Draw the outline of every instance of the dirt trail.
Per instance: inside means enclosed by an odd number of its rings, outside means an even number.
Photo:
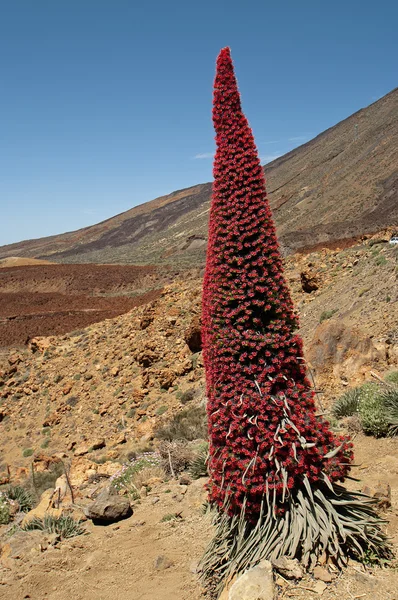
[[[64,542],[54,549],[32,553],[18,563],[13,570],[0,570],[0,599],[22,598],[61,600],[107,600],[111,598],[118,600],[199,600],[204,597],[194,569],[210,537],[212,528],[209,516],[203,515],[200,505],[205,496],[201,488],[205,480],[199,480],[190,485],[183,500],[177,499],[174,493],[177,482],[166,482],[154,488],[149,495],[136,505],[134,514],[131,518],[110,527],[86,526],[90,534]],[[382,514],[388,521],[387,530],[397,552],[398,548],[398,439],[376,439],[360,435],[355,442],[357,466],[352,475],[362,478],[358,486],[375,484],[380,480],[389,482],[392,490],[392,509]],[[322,594],[322,600],[352,600],[357,597],[372,600],[398,600],[398,569],[364,568],[360,563],[350,562],[348,569],[337,576]],[[310,591],[316,582],[310,575],[299,583],[290,582],[278,587],[278,599],[293,598],[307,599],[320,597]],[[172,564],[167,568],[156,569],[155,562],[159,556],[164,556]],[[180,512],[182,518],[162,523],[162,517]]]

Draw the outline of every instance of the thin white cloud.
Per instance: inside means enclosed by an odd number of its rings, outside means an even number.
[[[260,145],[267,145],[272,144],[279,143],[283,140],[274,140],[270,141],[260,142]]]
[[[266,164],[273,161],[274,160],[283,155],[282,154],[281,152],[276,152],[274,153],[260,156],[260,161],[262,164]]]
[[[309,138],[308,137],[307,135],[300,135],[302,136],[297,136],[288,138],[289,143],[290,142],[303,141]]]
[[[214,154],[214,153],[210,152],[212,153],[208,152],[210,153],[201,153],[197,154],[192,158],[197,159],[206,159],[213,158]]]

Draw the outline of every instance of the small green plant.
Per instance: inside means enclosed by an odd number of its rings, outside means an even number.
[[[366,434],[381,437],[387,435],[389,429],[389,425],[383,400],[382,388],[379,385],[371,383],[367,383],[360,387],[360,394],[359,413],[363,429]]]
[[[398,386],[398,371],[391,371],[384,376],[384,380],[388,383]]]
[[[32,448],[25,448],[23,451],[23,457],[29,457],[33,455],[34,451]]]
[[[348,391],[336,401],[332,409],[332,415],[338,419],[356,414],[359,417],[360,425],[365,433],[377,437],[382,437],[388,435],[398,435],[398,387],[388,386],[369,382]]]
[[[169,513],[167,514],[166,514],[162,517],[160,522],[167,522],[176,520],[181,519],[181,514],[179,513]]]
[[[167,412],[168,408],[168,407],[164,405],[160,407],[156,410],[156,415],[160,416],[166,412]]]
[[[44,518],[38,518],[36,517],[30,520],[26,525],[21,528],[25,531],[38,530],[58,534],[61,538],[65,539],[84,534],[85,530],[82,526],[80,521],[75,521],[71,516],[64,516],[56,517],[49,515],[45,515]]]
[[[382,398],[389,427],[388,435],[394,436],[398,435],[398,387],[386,390],[383,394]]]
[[[338,309],[330,309],[332,310],[327,310],[322,312],[320,316],[319,322],[321,323],[324,321],[334,317],[332,316],[338,312]]]
[[[6,490],[6,495],[8,499],[17,501],[22,512],[27,512],[31,510],[33,506],[33,498],[31,494],[27,490],[20,486],[11,486]]]
[[[47,439],[45,439],[42,443],[40,447],[43,449],[45,449],[49,446],[50,440],[48,437]]]
[[[9,504],[6,497],[0,493],[0,525],[5,525],[9,523],[10,519],[10,515]]]
[[[359,404],[361,395],[360,388],[353,388],[344,393],[334,404],[332,408],[332,413],[335,418],[340,419],[346,417],[351,416],[358,412],[359,408]]]
[[[201,446],[195,454],[189,465],[189,473],[193,479],[198,479],[201,477],[206,477],[208,474],[207,468],[208,448],[208,444],[206,443]]]
[[[378,266],[384,266],[386,263],[387,265],[387,260],[385,256],[381,255],[380,255],[375,258],[375,264]]]
[[[191,388],[182,393],[179,399],[181,403],[182,404],[186,404],[194,399],[195,395],[195,390],[192,388]]]
[[[144,456],[138,457],[131,460],[130,464],[123,465],[119,473],[111,478],[111,490],[118,492],[125,489],[132,500],[137,500],[140,496],[139,489],[145,484],[147,480],[153,477],[164,476],[164,472],[161,468],[159,459],[154,453],[148,453]]]
[[[207,418],[205,406],[191,406],[182,410],[178,413],[167,423],[161,426],[156,430],[155,434],[157,438],[170,441],[177,440],[186,440],[191,441],[197,439],[207,439]]]

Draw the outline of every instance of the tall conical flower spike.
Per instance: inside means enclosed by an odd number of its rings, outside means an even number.
[[[274,224],[265,188],[265,181],[252,132],[241,108],[240,98],[229,48],[223,48],[218,56],[213,101],[213,119],[216,135],[213,191],[209,225],[209,236],[203,293],[202,322],[203,353],[206,375],[210,447],[209,470],[209,499],[217,508],[221,519],[214,543],[210,546],[203,563],[204,578],[216,569],[220,580],[273,553],[290,553],[308,561],[300,534],[292,546],[283,536],[275,536],[278,530],[291,531],[290,522],[301,493],[304,503],[313,503],[317,492],[327,499],[334,490],[335,482],[344,480],[349,471],[352,458],[351,442],[332,433],[327,422],[316,415],[313,390],[307,377],[301,338],[295,333],[298,322],[285,278]],[[315,537],[312,544],[313,556],[336,547],[336,540],[333,535],[328,548]],[[263,545],[249,544],[253,531],[262,537]],[[226,555],[220,554],[217,539],[226,550]],[[253,558],[246,546],[256,550]],[[345,554],[337,552],[341,563]],[[234,561],[229,560],[236,550]]]

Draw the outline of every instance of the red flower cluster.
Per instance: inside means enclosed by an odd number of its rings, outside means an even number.
[[[330,430],[327,422],[316,416],[313,393],[306,375],[301,338],[294,334],[298,321],[284,276],[275,229],[265,189],[265,181],[251,129],[242,111],[229,48],[225,48],[219,53],[214,90],[213,116],[217,147],[214,164],[214,179],[203,300],[203,340],[207,387],[210,446],[210,500],[228,508],[230,513],[236,513],[246,500],[246,512],[257,518],[263,494],[271,492],[282,506],[291,489],[301,485],[305,474],[313,484],[325,474],[333,481],[344,479],[349,470],[352,457],[351,444],[345,438],[337,438]]]

